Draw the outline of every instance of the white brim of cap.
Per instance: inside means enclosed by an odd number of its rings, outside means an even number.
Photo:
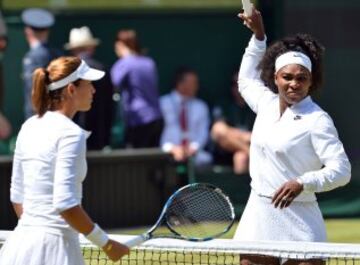
[[[105,73],[104,71],[99,70],[92,68],[88,68],[88,70],[80,75],[79,74],[79,78],[83,80],[94,81],[98,80],[104,77]]]
[[[72,73],[68,76],[60,80],[50,83],[47,87],[48,90],[51,91],[61,88],[69,84],[70,83],[75,81],[79,79],[82,80],[95,81],[101,79],[105,74],[105,72],[97,69],[91,68],[87,65],[85,61],[82,61],[79,67]]]

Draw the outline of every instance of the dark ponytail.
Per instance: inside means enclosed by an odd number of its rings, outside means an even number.
[[[33,107],[35,111],[40,117],[44,115],[44,113],[48,110],[49,104],[49,94],[47,88],[48,83],[49,85],[49,79],[47,70],[43,68],[38,68],[34,71],[33,76],[32,98],[32,101]]]

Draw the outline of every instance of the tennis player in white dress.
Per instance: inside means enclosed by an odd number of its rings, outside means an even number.
[[[251,194],[242,216],[234,238],[238,240],[252,241],[258,240],[301,241],[327,241],[326,232],[323,218],[314,193],[328,191],[348,183],[351,176],[351,167],[331,117],[311,99],[311,93],[320,87],[322,79],[322,70],[321,66],[323,50],[322,46],[309,35],[300,34],[277,41],[267,49],[265,32],[260,12],[254,8],[251,15],[239,14],[244,24],[254,33],[242,58],[238,81],[239,91],[247,103],[257,115],[251,136],[250,156]],[[242,264],[254,263],[259,264],[276,264],[280,261],[242,255]],[[299,264],[290,260],[285,264]],[[319,262],[315,260],[312,264]]]
[[[97,80],[103,77],[104,72],[89,68],[85,62],[75,57],[60,57],[50,63],[47,69],[41,68],[35,70],[33,80],[33,105],[37,114],[27,120],[22,126],[17,139],[14,157],[11,185],[11,201],[19,219],[17,226],[1,249],[0,260],[1,265],[79,265],[84,264],[78,238],[79,232],[84,234],[91,242],[103,249],[110,259],[117,260],[129,251],[127,247],[115,241],[109,239],[107,235],[99,226],[95,224],[81,207],[82,189],[82,183],[87,173],[86,154],[86,140],[88,133],[75,124],[71,119],[78,111],[86,111],[90,109],[95,90],[91,84],[92,80]]]

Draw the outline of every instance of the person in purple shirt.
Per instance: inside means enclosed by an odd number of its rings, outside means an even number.
[[[134,30],[120,30],[117,35],[115,46],[115,51],[119,59],[112,67],[111,72],[111,77],[113,84],[116,89],[120,90],[122,107],[125,123],[125,142],[126,146],[135,148],[158,147],[163,127],[163,120],[159,104],[159,96],[156,64],[152,59],[141,54],[141,49]]]

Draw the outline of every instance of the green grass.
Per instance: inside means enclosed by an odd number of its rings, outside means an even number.
[[[330,220],[326,220],[326,226],[328,234],[328,237],[330,242],[353,243],[360,243],[360,219],[328,219]]]

